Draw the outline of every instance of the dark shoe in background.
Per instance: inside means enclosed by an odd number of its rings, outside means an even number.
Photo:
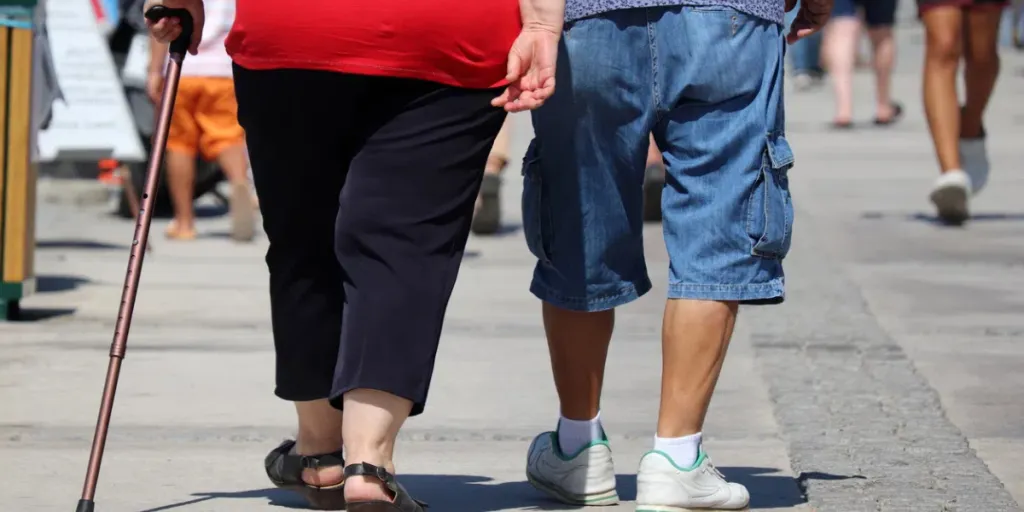
[[[666,170],[663,164],[650,164],[645,171],[645,175],[643,187],[643,218],[645,222],[660,222],[662,219],[662,191],[665,185],[665,174]]]
[[[481,187],[479,207],[475,213],[471,226],[472,233],[479,235],[490,235],[496,233],[501,225],[501,206],[500,202],[501,176],[495,173],[485,173]]]

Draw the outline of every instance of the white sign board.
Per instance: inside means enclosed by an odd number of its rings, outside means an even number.
[[[146,157],[106,40],[101,33],[90,0],[46,0],[47,27],[57,77],[64,99],[55,101],[50,126],[38,134],[39,161],[92,160],[112,158],[127,162],[144,161]]]

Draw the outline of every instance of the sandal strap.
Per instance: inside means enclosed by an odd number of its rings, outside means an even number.
[[[412,498],[397,482],[394,476],[384,468],[365,462],[350,465],[345,467],[344,472],[345,478],[356,476],[360,476],[376,478],[383,483],[390,493],[395,505],[403,507],[413,504],[417,505],[422,509],[428,508],[428,504],[422,501]]]
[[[265,465],[268,475],[272,480],[286,483],[297,484],[304,483],[301,477],[303,469],[318,469],[323,467],[344,466],[343,451],[337,451],[329,454],[309,455],[299,455],[292,453],[296,440],[287,440],[269,453],[266,459]]]
[[[326,454],[303,456],[299,456],[300,464],[303,469],[319,469],[325,467],[340,466],[344,466],[343,451],[338,451],[332,453]]]
[[[394,476],[390,474],[385,468],[368,463],[363,462],[349,465],[344,468],[344,474],[346,479],[350,477],[359,476],[373,477],[381,481],[394,496],[400,491]]]

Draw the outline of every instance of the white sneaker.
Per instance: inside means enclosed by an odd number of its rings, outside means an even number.
[[[941,220],[948,223],[958,224],[963,222],[969,218],[968,201],[972,188],[972,178],[962,170],[951,170],[940,175],[934,185],[930,195],[930,199],[936,207]]]
[[[665,453],[658,451],[647,452],[641,460],[637,478],[637,503],[636,512],[687,512],[697,510],[746,510],[749,504],[749,493],[745,487],[739,484],[727,482],[724,477],[714,466],[710,459],[702,449],[694,466],[690,468],[680,468]]]
[[[971,188],[971,194],[976,195],[983,189],[987,182],[990,170],[990,165],[987,153],[986,144],[986,139],[983,135],[982,137],[968,139],[962,138],[959,141],[959,152],[963,169],[970,178]]]
[[[617,504],[619,500],[617,493],[614,467],[609,443],[605,440],[592,443],[571,456],[564,455],[558,446],[555,432],[545,432],[535,438],[529,448],[527,466],[527,479],[537,489],[564,503],[575,505],[603,506]]]

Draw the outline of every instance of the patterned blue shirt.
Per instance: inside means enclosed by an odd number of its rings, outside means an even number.
[[[566,0],[566,7],[565,18],[567,22],[611,11],[634,8],[671,6],[676,5],[720,5],[730,7],[742,12],[767,20],[781,24],[784,22],[784,0]]]

